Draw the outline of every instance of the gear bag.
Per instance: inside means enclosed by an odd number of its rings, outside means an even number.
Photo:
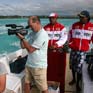
[[[88,63],[88,73],[91,80],[93,81],[93,57],[92,55]]]
[[[14,62],[10,63],[10,70],[12,73],[16,73],[17,74],[21,72],[25,69],[25,65],[27,60],[27,56],[23,57],[19,56]]]

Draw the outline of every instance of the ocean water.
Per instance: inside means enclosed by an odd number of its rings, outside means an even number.
[[[20,45],[19,39],[14,35],[8,35],[8,28],[4,25],[9,24],[23,25],[24,27],[27,26],[27,20],[29,19],[25,18],[19,18],[17,19],[0,19],[0,56],[2,56],[15,51],[21,48]],[[79,20],[77,19],[58,19],[58,23],[59,22],[63,24],[67,27],[67,29],[75,22]],[[46,19],[44,19],[42,17],[41,22],[43,26],[47,24],[49,21],[46,17]],[[92,21],[93,23],[93,20],[91,20]]]

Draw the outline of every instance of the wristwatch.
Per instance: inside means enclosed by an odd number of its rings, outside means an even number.
[[[22,41],[26,38],[22,38],[21,41]]]

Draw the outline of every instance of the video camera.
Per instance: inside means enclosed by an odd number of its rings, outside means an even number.
[[[17,24],[6,24],[6,27],[11,27],[11,29],[8,29],[8,35],[14,35],[18,33],[20,33],[22,35],[27,35],[28,31],[26,29],[28,28],[20,25],[20,26],[15,25]]]

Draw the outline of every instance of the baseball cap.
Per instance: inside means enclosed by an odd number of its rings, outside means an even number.
[[[77,15],[81,17],[85,17],[89,18],[90,16],[89,12],[85,10],[86,11],[82,11]]]
[[[56,13],[52,13],[48,16],[50,17],[54,17],[57,18],[58,16],[58,14]]]

